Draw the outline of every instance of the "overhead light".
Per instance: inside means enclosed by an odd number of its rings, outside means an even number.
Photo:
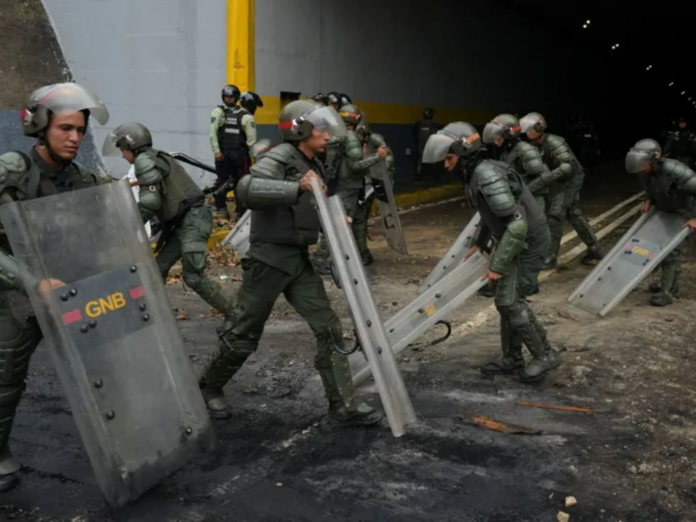
[[[683,91],[682,90],[681,95],[685,95],[685,91]]]
[[[588,25],[592,22],[588,19],[587,21],[586,21],[587,26]]]
[[[674,82],[670,82],[669,85],[670,87],[674,85]]]
[[[589,26],[586,24],[585,24],[583,25],[583,29],[585,29]]]
[[[646,67],[646,70],[650,70],[652,69],[652,65],[650,65]]]

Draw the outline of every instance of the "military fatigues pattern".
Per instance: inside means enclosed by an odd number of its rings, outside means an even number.
[[[395,163],[393,154],[382,135],[377,133],[372,133],[367,137],[366,148],[367,156],[375,155],[380,147],[384,147],[388,149],[388,154],[385,160],[392,188],[394,185]],[[367,199],[366,197],[362,208],[364,212],[364,219],[362,223],[363,230],[355,238],[360,237],[364,244],[358,244],[359,252],[370,252],[366,242],[367,238],[367,231],[369,218],[380,182],[377,180],[372,180],[373,186],[375,190]]]
[[[321,377],[330,406],[352,402],[353,387],[347,358],[333,348],[343,346],[341,322],[331,308],[322,280],[314,271],[309,259],[308,245],[316,243],[320,224],[311,193],[299,193],[299,181],[310,169],[321,175],[324,168],[318,161],[308,159],[293,145],[284,143],[266,153],[240,185],[249,184],[249,188],[240,187],[237,197],[242,198],[253,211],[248,259],[243,260],[243,280],[234,312],[234,325],[223,337],[201,379],[202,390],[208,397],[218,394],[256,349],[275,302],[281,294],[309,324],[316,338],[317,348],[315,366]]]
[[[516,138],[517,139],[505,141],[505,149],[502,154],[500,159],[513,167],[527,185],[533,182],[546,172],[548,171],[539,149],[528,143]],[[538,205],[545,213],[549,189],[548,185],[542,185],[532,191]]]
[[[182,260],[182,281],[210,305],[221,313],[227,315],[231,309],[231,299],[217,282],[205,275],[208,253],[207,243],[212,231],[212,214],[210,208],[204,205],[204,194],[183,168],[172,158],[166,154],[156,150],[149,150],[139,154],[135,160],[135,173],[140,189],[139,206],[144,223],[148,221],[154,214],[163,225],[163,230],[157,248],[157,263],[164,280],[174,264],[180,259]]]
[[[567,218],[580,238],[587,246],[589,252],[598,252],[599,248],[598,242],[595,234],[579,207],[580,195],[584,180],[584,172],[579,162],[563,138],[552,134],[545,134],[543,142],[540,146],[544,160],[551,172],[541,174],[538,178],[530,183],[530,190],[534,192],[544,185],[550,185],[550,194],[548,202],[547,213],[551,238],[551,245],[549,251],[549,258],[553,263],[557,259],[561,244],[563,219]]]
[[[9,452],[8,442],[16,410],[24,389],[31,356],[42,338],[42,334],[29,303],[17,294],[17,290],[24,293],[19,279],[8,276],[8,269],[0,270],[0,476],[12,474],[19,469],[19,464]],[[0,204],[15,201],[27,200],[98,185],[98,178],[76,163],[71,163],[59,172],[53,172],[33,148],[28,156],[12,152],[0,156]],[[12,253],[8,239],[0,232],[0,267],[14,263],[7,255]]]
[[[678,213],[684,216],[685,220],[696,218],[696,173],[680,161],[669,159],[664,159],[656,164],[655,169],[644,180],[646,194],[652,206],[661,211]],[[670,297],[676,295],[679,289],[679,276],[681,272],[681,255],[682,245],[678,245],[661,263],[661,276],[660,293]]]
[[[336,188],[333,195],[337,195],[341,198],[346,215],[352,218],[351,228],[361,255],[365,256],[369,255],[366,238],[366,215],[359,203],[365,183],[365,172],[372,166],[382,160],[375,154],[364,158],[362,144],[354,131],[348,131],[347,135],[343,140],[341,146],[341,160],[338,168]],[[330,256],[327,239],[322,237],[314,257],[319,261],[325,261]]]
[[[556,363],[549,360],[551,349],[546,336],[546,332],[525,300],[521,288],[524,280],[536,279],[543,257],[539,252],[529,254],[523,264],[521,253],[528,247],[529,231],[539,229],[543,231],[547,220],[528,189],[507,164],[485,160],[475,168],[467,185],[467,196],[471,205],[481,213],[481,223],[477,230],[475,244],[483,248],[492,235],[497,245],[490,264],[490,270],[503,275],[497,282],[495,293],[495,303],[501,319],[501,341],[503,354],[502,359],[483,368],[487,370],[493,367],[492,374],[522,368],[524,363],[521,351],[524,343],[535,358],[524,370],[523,379],[537,378]],[[513,191],[520,193],[515,197]]]

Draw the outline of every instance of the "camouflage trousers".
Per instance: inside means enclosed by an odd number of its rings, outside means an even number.
[[[42,338],[42,333],[34,317],[19,319],[26,314],[17,310],[10,298],[13,293],[6,290],[0,290],[0,477],[14,473],[19,469],[20,465],[10,452],[8,443],[17,407],[26,385],[25,381],[27,377],[31,357]],[[14,297],[22,298],[14,293]]]
[[[597,249],[599,245],[595,233],[580,209],[580,194],[584,180],[584,173],[580,173],[572,178],[566,183],[553,186],[548,199],[547,215],[549,222],[549,228],[551,239],[548,258],[557,259],[559,253],[562,236],[562,228],[563,220],[567,219],[582,241],[587,245],[588,249]]]
[[[316,339],[317,351],[314,363],[323,383],[326,396],[330,404],[344,403],[349,404],[353,398],[353,384],[347,357],[334,348],[343,346],[342,324],[332,309],[322,280],[315,272],[308,258],[297,274],[290,274],[254,258],[244,258],[242,262],[243,280],[237,298],[238,303],[233,312],[232,327],[222,335],[211,361],[200,379],[200,387],[219,392],[238,371],[250,355],[256,351],[266,323],[279,296],[284,295],[289,304],[307,321]]]
[[[222,314],[228,315],[233,305],[233,297],[228,295],[216,281],[206,275],[208,252],[207,244],[211,234],[213,225],[211,208],[205,206],[191,208],[181,222],[169,231],[157,256],[157,263],[162,277],[166,279],[173,265],[181,259],[182,263],[182,279],[185,284],[194,291],[208,304]]]

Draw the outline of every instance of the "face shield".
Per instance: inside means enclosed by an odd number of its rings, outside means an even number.
[[[506,128],[498,122],[492,121],[485,125],[483,133],[482,140],[485,144],[489,144],[494,143],[497,139],[502,137],[504,132]]]
[[[88,110],[91,116],[103,125],[107,123],[109,119],[109,112],[100,98],[90,91],[79,84],[69,83],[59,84],[45,92],[39,99],[30,101],[30,105],[35,104],[46,108],[56,115],[68,114]]]
[[[649,170],[651,166],[651,155],[647,152],[643,150],[633,148],[626,154],[626,170],[628,173],[635,174],[643,173]]]
[[[344,122],[336,111],[336,110],[329,106],[325,106],[315,105],[302,115],[302,119],[312,124],[315,130],[322,132],[327,132],[331,138],[340,138],[347,135],[347,128]]]
[[[106,137],[102,147],[102,156],[111,157],[121,157],[121,149],[118,145],[122,143],[125,144],[125,140],[126,138],[122,135],[112,132],[106,136]]]
[[[520,121],[520,129],[522,133],[526,133],[534,129],[535,125],[539,122],[538,118],[531,116],[524,116]]]
[[[422,155],[422,161],[429,164],[442,162],[449,153],[452,146],[456,143],[454,139],[444,134],[437,133],[430,136],[427,141]]]

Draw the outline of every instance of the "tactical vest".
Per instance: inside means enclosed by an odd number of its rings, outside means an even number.
[[[246,152],[247,148],[247,137],[242,124],[242,120],[243,116],[249,114],[247,110],[239,106],[230,107],[222,106],[218,106],[223,110],[224,116],[223,124],[218,129],[218,142],[222,151],[242,151]]]
[[[155,151],[157,168],[162,175],[162,181],[160,185],[162,205],[156,216],[160,222],[165,223],[182,217],[190,208],[202,205],[204,201],[204,195],[202,191],[180,164],[170,156],[160,151]]]
[[[252,243],[259,241],[276,244],[307,246],[317,244],[321,223],[312,192],[303,192],[297,204],[293,206],[272,207],[261,210],[252,210],[250,237]],[[310,170],[314,170],[319,176],[323,175],[323,167],[319,161],[306,159],[301,152],[292,145],[286,143],[276,147],[265,155],[272,158],[274,154],[287,155],[286,175],[289,168],[297,171],[297,178],[288,180],[297,181]]]
[[[646,190],[647,194],[654,202],[657,209],[668,212],[675,212],[688,214],[693,202],[693,196],[679,189],[676,181],[665,169],[664,163],[658,163],[655,171],[647,176]]]
[[[429,137],[437,132],[437,128],[434,120],[430,119],[422,119],[416,123],[416,133],[417,145],[419,153],[422,154]]]
[[[492,160],[486,160],[487,164],[492,164],[502,173],[506,175],[513,197],[516,203],[513,213],[519,213],[527,222],[528,230],[532,230],[539,226],[547,223],[547,218],[537,203],[534,197],[517,172],[506,163]],[[467,188],[467,195],[471,204],[480,213],[482,221],[490,230],[493,237],[499,240],[505,232],[507,227],[507,221],[495,214],[488,204],[476,181],[476,176],[472,176]]]

